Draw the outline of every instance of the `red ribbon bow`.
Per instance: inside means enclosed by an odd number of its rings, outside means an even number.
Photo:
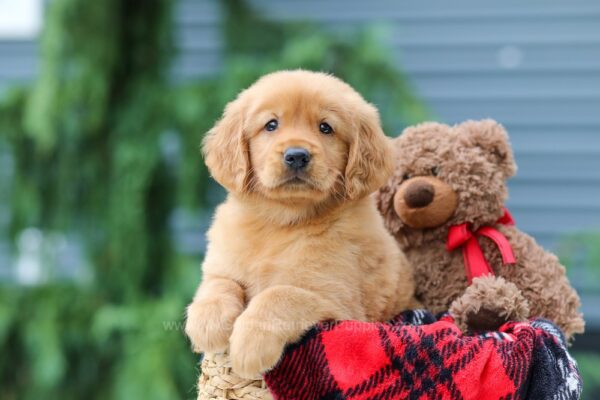
[[[472,232],[468,223],[464,223],[457,225],[451,226],[449,230],[446,246],[447,251],[451,251],[462,246],[463,257],[468,281],[470,285],[472,280],[477,277],[494,273],[485,258],[477,239],[477,236],[484,236],[490,239],[495,243],[499,250],[504,264],[515,264],[516,260],[510,244],[508,240],[502,233],[490,226],[484,226]],[[504,215],[495,223],[506,225],[514,225],[514,221],[507,209],[504,209]]]

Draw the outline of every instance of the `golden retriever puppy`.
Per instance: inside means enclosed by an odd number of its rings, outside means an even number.
[[[228,197],[217,209],[208,235],[208,246],[203,265],[203,280],[187,312],[186,332],[197,352],[220,352],[229,347],[233,370],[244,377],[253,377],[272,368],[280,357],[286,343],[296,341],[309,326],[327,319],[387,320],[413,304],[413,283],[412,272],[394,240],[386,230],[370,194],[387,180],[393,169],[393,158],[389,142],[382,131],[377,110],[348,85],[333,76],[320,73],[298,70],[272,73],[263,77],[228,104],[221,119],[207,135],[203,143],[205,161],[213,177],[229,191]]]

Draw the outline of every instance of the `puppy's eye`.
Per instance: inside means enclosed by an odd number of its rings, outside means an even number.
[[[270,132],[275,131],[278,127],[278,121],[275,119],[271,119],[265,126],[265,130]]]
[[[333,133],[333,129],[328,123],[322,122],[319,126],[320,132],[324,134],[329,134]]]
[[[412,177],[411,174],[407,173],[406,173],[402,176],[402,180],[405,181],[411,178]]]
[[[431,174],[434,176],[438,176],[439,172],[440,172],[440,168],[437,166],[435,166],[431,168]]]

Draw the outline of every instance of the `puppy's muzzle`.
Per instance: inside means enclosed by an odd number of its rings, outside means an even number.
[[[298,171],[306,168],[310,161],[311,157],[309,151],[303,148],[295,147],[290,148],[286,149],[283,155],[283,159],[284,163],[288,166],[288,168],[294,171]]]

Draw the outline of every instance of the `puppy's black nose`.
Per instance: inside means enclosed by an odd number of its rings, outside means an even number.
[[[306,167],[310,160],[310,154],[307,149],[302,148],[293,147],[286,149],[283,156],[285,164],[290,168],[294,170],[300,170]]]

